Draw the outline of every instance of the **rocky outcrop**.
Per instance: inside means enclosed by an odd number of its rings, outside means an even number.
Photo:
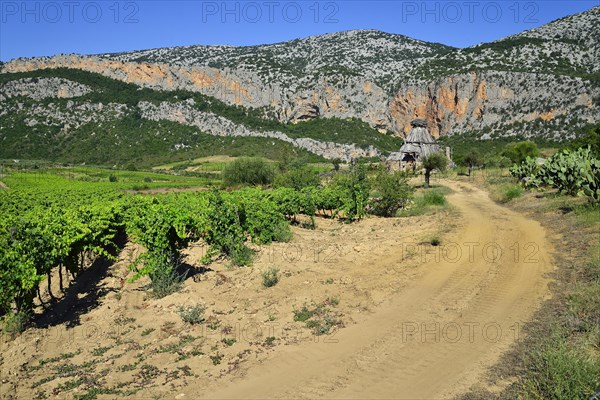
[[[27,59],[16,59],[4,64],[2,68],[3,73],[27,72],[42,69],[65,68],[78,69],[90,72],[98,73],[110,78],[153,89],[168,90],[182,89],[200,92],[231,104],[242,105],[249,107],[264,107],[280,103],[278,90],[265,85],[257,76],[247,73],[239,74],[208,67],[181,67],[164,64],[132,63],[117,61],[94,56],[65,55],[50,57],[43,57]]]
[[[415,118],[425,119],[432,134],[436,137],[474,131],[481,131],[499,124],[507,126],[539,120],[548,121],[561,116],[567,116],[591,123],[600,119],[600,108],[594,105],[594,98],[600,98],[600,86],[590,86],[588,82],[580,78],[562,77],[558,80],[553,76],[527,73],[507,72],[492,72],[474,73],[451,76],[433,82],[402,87],[390,101],[389,110],[394,126],[393,131],[407,132],[411,120]],[[514,134],[524,134],[528,137],[528,132],[514,132]],[[537,135],[544,136],[544,132],[536,132]]]
[[[260,137],[276,139],[283,141],[328,159],[340,159],[346,161],[361,157],[375,157],[380,155],[375,148],[362,149],[356,146],[348,144],[340,144],[332,142],[323,142],[308,138],[292,138],[283,133],[274,131],[256,131],[235,123],[223,117],[194,109],[193,99],[188,101],[176,103],[162,102],[158,105],[148,102],[141,102],[137,105],[140,109],[142,117],[155,121],[166,120],[196,127],[202,132],[218,136]]]
[[[6,104],[5,102],[0,110],[0,117],[5,117],[11,114],[22,114],[24,124],[29,127],[35,127],[39,125],[50,127],[59,127],[61,133],[67,134],[69,131],[77,129],[84,125],[92,123],[99,125],[122,117],[129,113],[130,109],[125,104],[111,103],[107,104],[86,102],[82,103],[78,103],[73,101],[68,101],[66,105],[61,105],[53,103],[45,105],[38,104],[28,105],[22,103]]]
[[[313,103],[307,101],[296,106],[291,114],[290,118],[290,122],[295,123],[307,120],[316,119],[320,117],[320,110],[319,106]]]
[[[47,98],[70,98],[82,96],[93,91],[88,86],[65,79],[52,77],[53,78],[25,78],[7,82],[7,83],[0,85],[0,102],[9,98],[21,96],[28,97],[38,101]]]

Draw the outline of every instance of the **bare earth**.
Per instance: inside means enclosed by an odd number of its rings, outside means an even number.
[[[547,273],[552,270],[551,247],[540,224],[494,203],[486,193],[465,183],[442,182],[455,191],[447,197],[457,210],[423,217],[383,219],[370,218],[357,224],[346,225],[320,218],[314,231],[294,227],[293,242],[262,248],[253,268],[228,268],[226,262],[212,263],[207,271],[186,280],[183,291],[159,300],[147,298],[141,283],[127,284],[127,264],[141,249],[128,243],[118,263],[110,267],[95,282],[96,291],[74,290],[58,303],[54,316],[44,317],[50,327],[30,329],[14,341],[6,340],[0,345],[1,398],[32,398],[36,396],[65,399],[84,392],[84,384],[70,385],[75,377],[67,372],[75,369],[93,387],[133,389],[131,398],[318,398],[449,398],[484,380],[486,372],[522,333],[518,330],[549,295]],[[310,309],[320,304],[336,323],[326,335],[317,336],[302,321],[294,321],[294,312],[305,305]],[[176,312],[179,305],[206,304],[205,322],[196,326],[184,323]],[[279,267],[281,280],[275,287],[264,289],[260,272],[271,266]],[[200,243],[188,250],[188,262],[195,263],[205,250]],[[432,246],[429,241],[433,234],[442,237],[442,246]],[[121,397],[99,393],[98,399]]]

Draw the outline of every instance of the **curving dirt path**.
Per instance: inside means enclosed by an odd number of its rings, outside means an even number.
[[[446,241],[437,254],[422,254],[424,273],[408,288],[400,292],[372,314],[366,321],[341,330],[336,335],[317,342],[285,347],[272,358],[250,370],[247,375],[228,382],[217,382],[201,394],[188,387],[190,397],[223,398],[378,398],[434,399],[451,397],[464,391],[477,382],[482,382],[486,372],[521,334],[519,329],[549,294],[546,273],[552,271],[551,248],[540,224],[494,203],[486,193],[465,183],[444,182],[456,191],[447,198],[461,213],[460,227],[452,245]],[[400,257],[405,249],[390,249],[390,260]]]

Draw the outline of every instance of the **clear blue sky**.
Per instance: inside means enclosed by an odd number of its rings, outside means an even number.
[[[283,1],[269,0],[247,1],[114,1],[59,0],[55,1],[16,1],[0,0],[0,60],[5,61],[13,58],[72,53],[90,54],[195,44],[215,44],[248,45],[272,43],[324,33],[354,29],[375,29],[459,47],[464,47],[497,39],[542,25],[555,19],[587,10],[600,4],[600,0],[493,1],[471,0],[443,1],[347,1]]]

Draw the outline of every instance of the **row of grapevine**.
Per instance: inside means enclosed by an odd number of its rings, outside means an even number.
[[[587,195],[593,203],[600,203],[600,160],[594,158],[589,148],[581,148],[574,151],[566,150],[557,153],[545,161],[542,165],[538,165],[535,159],[528,157],[523,163],[510,167],[510,173],[520,181],[526,188],[541,188],[545,186],[556,188],[559,192],[571,195]]]
[[[6,314],[14,304],[17,312],[30,310],[39,284],[45,277],[49,278],[53,267],[60,266],[75,276],[80,273],[83,267],[82,254],[89,253],[109,257],[114,246],[114,238],[121,225],[119,203],[114,201],[91,203],[86,202],[72,203],[68,207],[66,201],[74,201],[76,196],[59,193],[52,194],[47,194],[37,202],[32,197],[28,198],[17,192],[14,196],[4,195],[1,202],[4,212],[0,224],[0,315]],[[106,200],[105,196],[98,197]]]

